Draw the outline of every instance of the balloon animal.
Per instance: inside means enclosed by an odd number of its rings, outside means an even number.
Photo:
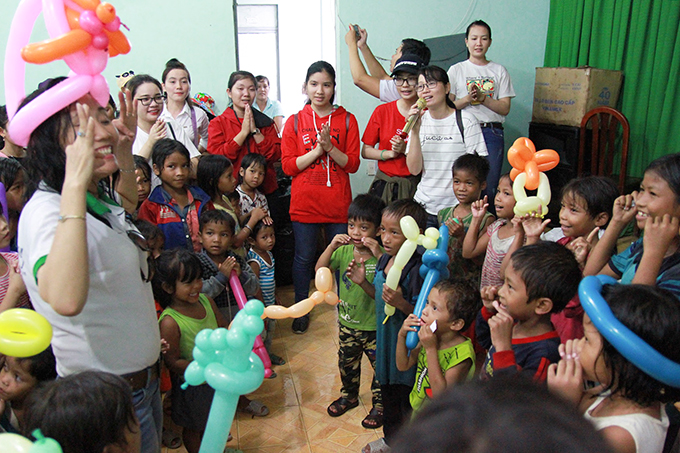
[[[515,214],[521,216],[533,212],[540,212],[542,218],[547,214],[551,195],[549,181],[544,172],[556,167],[559,162],[559,156],[556,151],[548,149],[537,152],[533,143],[529,138],[519,137],[508,151],[508,161],[513,167],[510,173],[510,177],[513,181],[513,191],[516,202],[514,210]],[[536,196],[527,197],[525,189],[538,191]]]
[[[449,231],[447,225],[443,225],[439,227],[437,247],[426,251],[423,255],[422,260],[422,264],[419,271],[421,276],[424,280],[414,308],[414,314],[420,319],[423,309],[427,303],[427,299],[432,288],[441,278],[448,279],[449,273],[447,266],[449,261],[447,252]],[[417,331],[410,331],[407,333],[406,344],[407,348],[411,350],[417,346],[419,340]],[[417,327],[418,331],[421,328]]]
[[[264,367],[259,357],[252,351],[255,339],[265,327],[261,317],[264,310],[262,302],[251,299],[236,315],[230,329],[204,329],[196,335],[193,353],[194,358],[185,371],[185,382],[183,388],[189,385],[200,385],[205,382],[213,388],[215,392],[199,453],[222,453],[226,444],[231,424],[235,414],[239,396],[255,391],[261,384],[264,378]]]
[[[405,216],[400,219],[401,229],[403,234],[407,238],[400,248],[395,257],[394,262],[388,273],[386,280],[386,285],[393,290],[397,290],[403,269],[409,261],[411,257],[415,252],[418,245],[422,245],[427,249],[434,249],[437,245],[437,240],[439,237],[439,232],[433,227],[427,229],[424,235],[420,234],[420,230],[415,220],[410,216]],[[395,307],[386,303],[384,310],[387,317],[392,316],[395,312]]]
[[[89,93],[102,106],[107,105],[109,94],[108,84],[101,74],[107,64],[108,58],[129,52],[130,44],[120,29],[121,23],[113,5],[95,0],[22,0],[17,9],[11,25],[5,56],[5,93],[9,120],[9,133],[15,143],[25,147],[33,130],[47,118]],[[43,64],[62,58],[71,70],[67,79],[46,91],[18,112],[17,108],[25,95],[25,63]],[[42,42],[29,44],[30,37],[37,18],[42,13],[50,39]]]
[[[307,314],[318,304],[325,302],[331,305],[336,305],[339,301],[338,296],[332,291],[333,287],[333,276],[329,268],[323,267],[317,270],[315,277],[315,285],[317,289],[308,299],[305,299],[289,307],[285,307],[278,305],[270,305],[264,309],[263,318],[277,319],[292,318],[298,318]]]
[[[265,378],[269,378],[272,374],[271,365],[271,360],[260,335],[258,335],[255,340],[254,347],[254,351],[262,361],[265,368]],[[239,309],[243,309],[247,301],[246,296],[236,272],[232,270],[229,280],[229,284],[236,299]]]

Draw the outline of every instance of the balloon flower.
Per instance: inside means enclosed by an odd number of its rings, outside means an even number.
[[[235,413],[239,396],[255,391],[261,384],[264,378],[264,367],[260,359],[252,350],[255,339],[265,327],[261,318],[264,308],[262,302],[251,299],[236,315],[230,329],[204,329],[196,335],[193,353],[194,358],[185,371],[184,389],[188,385],[200,385],[205,382],[213,388],[215,392],[199,453],[222,453],[226,444],[229,432]]]
[[[422,264],[419,271],[421,276],[424,280],[414,308],[414,314],[420,319],[423,309],[427,303],[427,299],[432,288],[441,278],[448,279],[449,273],[447,266],[449,261],[447,251],[449,231],[447,225],[441,225],[438,233],[438,238],[437,247],[426,251],[423,255],[422,260]],[[407,348],[411,350],[417,346],[419,340],[417,331],[410,331],[407,333],[406,344]],[[421,329],[418,325],[417,330]]]
[[[613,314],[607,303],[601,295],[603,284],[618,284],[614,278],[602,275],[585,277],[579,285],[579,298],[583,307],[600,334],[604,336],[612,345],[619,352],[627,359],[645,373],[657,380],[667,385],[680,388],[680,364],[674,362],[662,355],[617,319]]]
[[[310,297],[295,304],[290,307],[285,307],[278,305],[270,305],[264,309],[263,318],[277,319],[292,318],[298,318],[307,314],[318,304],[325,302],[331,305],[336,305],[339,301],[338,296],[332,291],[334,279],[330,269],[323,267],[317,270],[315,277],[315,285],[317,289]]]
[[[269,378],[272,374],[271,365],[271,360],[262,340],[261,335],[258,335],[255,340],[254,347],[254,351],[262,361],[265,368],[265,378]],[[239,309],[242,310],[247,302],[246,296],[236,272],[232,270],[229,280],[229,284],[236,299]]]
[[[36,429],[32,434],[36,441],[32,442],[28,439],[20,435],[12,433],[4,433],[0,434],[0,450],[4,453],[63,453],[61,446],[57,441],[51,438],[46,438],[42,433],[40,429]]]
[[[508,151],[508,161],[513,167],[510,173],[510,177],[513,181],[513,191],[516,202],[514,210],[515,214],[521,216],[533,212],[540,212],[542,218],[547,214],[551,195],[549,181],[544,172],[556,167],[559,162],[559,156],[556,151],[548,149],[542,150],[537,152],[533,143],[529,138],[519,137]],[[536,196],[527,197],[525,188],[529,190],[538,190]]]
[[[109,57],[129,53],[130,44],[120,29],[121,23],[114,7],[108,3],[102,3],[98,0],[22,0],[15,13],[6,47],[4,72],[7,109],[10,120],[9,133],[15,143],[25,147],[33,130],[47,118],[89,93],[100,105],[105,106],[108,101],[109,93],[108,85],[101,73],[106,66]],[[25,94],[25,63],[43,64],[61,59],[66,63],[71,71],[67,79],[46,91],[17,113],[17,109]],[[36,21],[41,12],[50,38],[42,42],[29,44],[30,37]]]
[[[410,260],[418,245],[422,245],[427,249],[434,249],[437,245],[437,240],[439,236],[437,229],[432,227],[427,229],[424,235],[420,233],[420,230],[415,220],[410,216],[405,216],[400,219],[401,229],[403,234],[407,238],[400,248],[395,257],[394,262],[386,278],[386,285],[393,290],[397,290],[403,269]],[[392,316],[395,312],[395,307],[385,303],[384,311],[387,317]]]
[[[0,313],[0,354],[15,357],[30,357],[38,354],[48,347],[52,338],[52,327],[48,321],[40,314],[32,310],[19,308],[14,308]]]

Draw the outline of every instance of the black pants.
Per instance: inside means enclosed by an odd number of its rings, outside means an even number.
[[[381,385],[380,389],[384,408],[383,423],[383,430],[386,442],[389,447],[393,441],[402,425],[409,420],[412,409],[410,404],[409,397],[412,387],[406,385],[394,384],[392,385]]]

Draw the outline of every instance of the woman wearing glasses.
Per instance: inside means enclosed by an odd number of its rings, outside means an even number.
[[[162,91],[162,85],[158,80],[147,74],[141,74],[134,77],[124,85],[131,91],[133,99],[137,106],[137,133],[133,148],[133,154],[141,156],[148,160],[151,166],[151,152],[154,144],[161,138],[172,138],[184,144],[189,151],[192,161],[192,167],[195,168],[197,158],[200,154],[191,139],[184,134],[183,129],[172,121],[159,118],[163,110],[165,98]],[[152,179],[152,189],[160,184],[160,180],[155,175]]]
[[[409,111],[418,98],[416,87],[418,80],[418,71],[424,64],[421,58],[413,54],[405,54],[396,61],[392,75],[401,99],[378,106],[374,111],[367,125],[362,138],[363,145],[361,154],[363,158],[377,160],[379,169],[369,190],[370,193],[383,199],[387,204],[399,199],[413,198],[420,178],[411,174],[407,165],[405,156],[406,142],[401,136]]]
[[[447,74],[442,68],[435,66],[427,66],[420,69],[416,89],[418,96],[426,101],[427,111],[419,110],[416,105],[412,106],[408,116],[419,115],[420,119],[416,121],[410,134],[406,162],[412,175],[422,174],[414,198],[418,202],[423,204],[429,216],[428,226],[437,226],[437,215],[440,209],[457,205],[457,200],[453,192],[453,178],[452,167],[457,158],[465,154],[475,152],[480,155],[487,156],[487,150],[480,127],[474,116],[464,111],[457,111],[449,96],[451,88]]]

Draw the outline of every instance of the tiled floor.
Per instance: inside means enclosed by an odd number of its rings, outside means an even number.
[[[227,446],[245,452],[282,452],[331,453],[358,452],[367,443],[382,437],[382,430],[367,430],[361,426],[361,421],[371,408],[370,381],[372,377],[372,371],[366,357],[362,364],[361,404],[340,417],[332,418],[326,412],[327,406],[339,396],[340,382],[337,364],[338,334],[336,308],[322,303],[312,311],[309,331],[302,335],[293,334],[291,330],[292,320],[279,320],[272,350],[288,362],[284,365],[273,368],[278,375],[275,379],[265,379],[260,388],[249,397],[262,401],[269,407],[271,413],[267,417],[253,419],[243,414],[237,414],[231,429],[234,438]],[[284,306],[292,303],[292,287],[276,288]],[[182,446],[179,450],[162,449],[164,453],[186,452]]]

